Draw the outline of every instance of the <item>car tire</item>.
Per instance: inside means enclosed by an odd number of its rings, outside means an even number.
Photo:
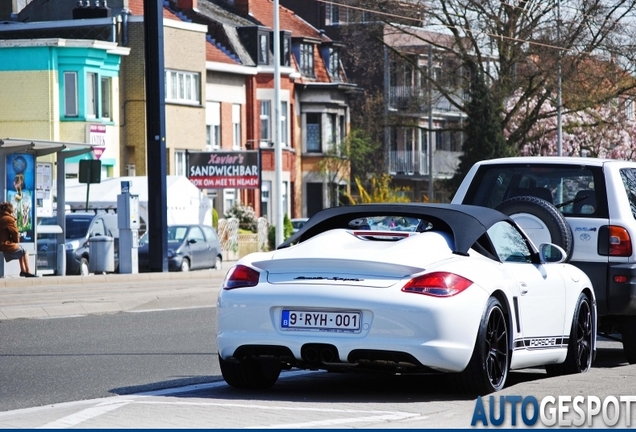
[[[80,266],[79,264],[78,274],[84,276],[88,275],[90,274],[89,269],[89,263],[87,258],[82,257],[80,260]]]
[[[219,271],[222,269],[222,257],[217,255],[215,260],[215,264],[213,268],[214,270]]]
[[[591,367],[593,359],[593,340],[595,337],[593,325],[593,320],[591,304],[589,299],[585,294],[581,293],[578,299],[574,313],[569,338],[567,355],[565,361],[560,364],[546,366],[547,373],[551,376],[574,374],[587,372]]]
[[[484,395],[503,389],[509,372],[511,351],[508,322],[502,305],[494,296],[488,300],[478,331],[477,338],[471,359],[465,370],[459,374],[459,383],[464,392],[474,395]]]
[[[234,362],[225,361],[219,355],[218,359],[223,378],[231,387],[246,389],[267,389],[272,387],[276,382],[282,369],[281,364],[275,361],[258,361],[249,358]]]
[[[549,237],[549,241],[563,248],[566,253],[566,261],[569,261],[573,252],[573,236],[571,228],[563,215],[554,205],[543,199],[532,196],[518,196],[506,200],[499,204],[495,209],[511,217],[519,225],[520,225],[529,236],[537,233],[544,237]],[[543,242],[531,238],[537,247]]]
[[[190,262],[188,258],[183,258],[179,269],[180,269],[181,272],[186,272],[190,271]]]
[[[636,316],[624,316],[621,322],[621,331],[623,347],[624,353],[626,357],[629,364],[636,364]]]

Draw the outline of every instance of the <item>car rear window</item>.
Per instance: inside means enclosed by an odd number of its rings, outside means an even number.
[[[91,221],[92,220],[84,218],[66,217],[66,239],[77,239],[86,237],[87,232]]]
[[[480,168],[467,193],[464,203],[496,208],[499,204],[509,198],[526,195],[542,198],[554,204],[565,216],[588,217],[607,217],[608,211],[604,197],[605,185],[601,167],[574,166],[570,165],[530,165],[511,164],[509,165],[485,165]]]

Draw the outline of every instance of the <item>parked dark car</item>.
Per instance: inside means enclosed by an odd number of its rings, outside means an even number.
[[[203,225],[175,225],[168,227],[168,265],[170,271],[188,271],[192,269],[201,269],[212,268],[219,271],[222,266],[222,255],[220,242],[217,233],[211,226]],[[149,271],[149,240],[148,231],[139,239],[138,260],[139,272]]]
[[[65,243],[66,259],[66,275],[89,275],[89,240],[95,236],[108,236],[114,238],[114,246],[115,268],[118,268],[118,256],[119,234],[117,223],[117,215],[109,213],[68,213],[65,218],[66,228],[66,239]],[[52,267],[48,260],[56,249],[56,242],[55,235],[47,234],[38,237],[37,245],[38,255],[42,254],[42,260],[46,256],[47,264]],[[57,225],[57,217],[46,217],[38,220],[38,225]]]

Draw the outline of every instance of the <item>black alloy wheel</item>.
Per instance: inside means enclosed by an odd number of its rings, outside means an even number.
[[[573,374],[586,372],[590,369],[593,358],[593,343],[595,336],[594,332],[592,311],[590,301],[586,295],[581,293],[579,297],[573,318],[568,347],[568,353],[564,363],[553,365],[547,365],[546,370],[550,376]]]
[[[581,302],[576,323],[577,366],[578,372],[586,372],[591,366],[593,353],[592,352],[593,343],[592,338],[594,337],[593,332],[592,315],[588,299],[586,298]]]
[[[250,389],[267,389],[272,387],[277,381],[282,369],[281,364],[274,360],[267,360],[259,361],[255,359],[249,358],[236,361],[225,361],[219,354],[218,359],[222,375],[227,384],[235,388]]]
[[[458,375],[458,384],[464,392],[473,395],[484,395],[501,390],[505,386],[510,366],[510,337],[506,315],[500,302],[494,296],[488,300],[479,328],[475,345],[471,359],[465,370]]]
[[[502,388],[507,375],[509,358],[508,333],[504,315],[502,310],[498,307],[492,309],[489,315],[485,341],[487,348],[487,355],[485,361],[485,367],[488,378],[493,388]]]

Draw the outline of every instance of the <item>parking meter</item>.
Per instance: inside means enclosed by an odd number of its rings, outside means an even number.
[[[126,181],[121,181],[121,193],[117,197],[117,206],[119,237],[119,273],[138,273],[138,251],[139,243],[138,231],[140,226],[139,209],[139,196],[130,194],[130,182]]]

